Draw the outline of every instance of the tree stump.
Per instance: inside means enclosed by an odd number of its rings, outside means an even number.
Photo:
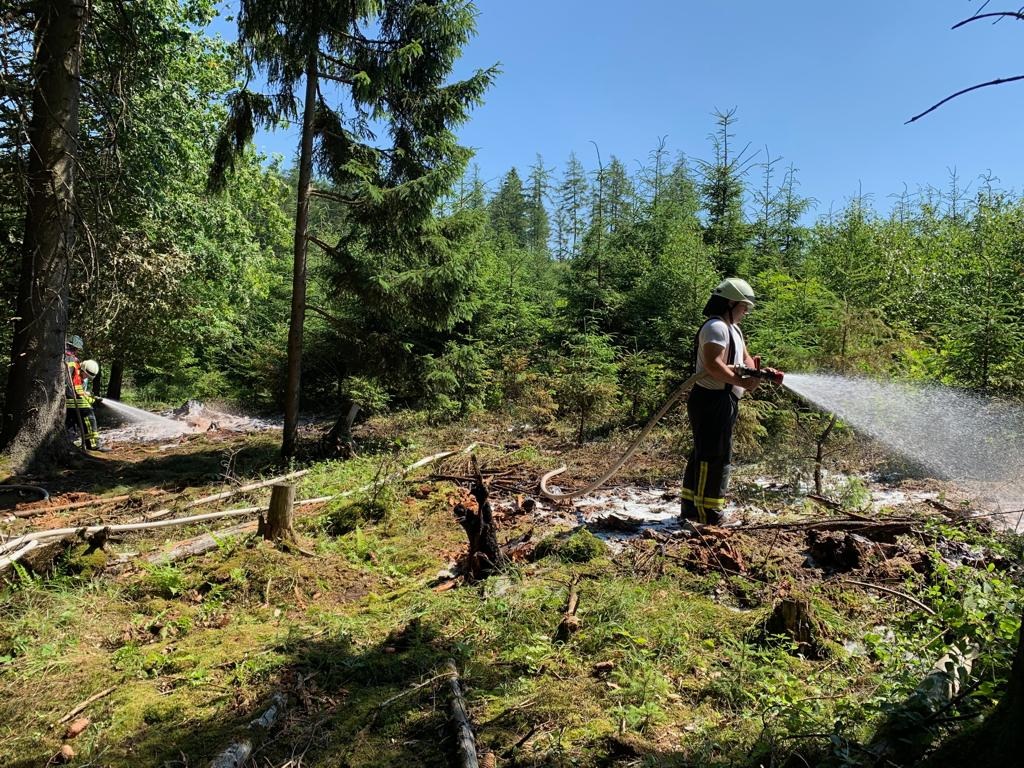
[[[266,519],[260,516],[257,534],[266,540],[277,542],[295,542],[297,537],[293,529],[295,489],[294,483],[272,485],[272,494]]]
[[[482,479],[478,478],[470,492],[476,502],[476,510],[471,505],[458,503],[453,511],[456,518],[467,534],[469,548],[467,561],[469,578],[474,581],[485,578],[495,572],[504,559],[499,547],[488,490]]]
[[[822,650],[819,624],[815,617],[809,600],[792,597],[784,597],[777,601],[771,614],[763,626],[760,639],[762,643],[769,641],[772,636],[784,636],[794,641],[797,647],[797,652],[811,659],[821,658]]]

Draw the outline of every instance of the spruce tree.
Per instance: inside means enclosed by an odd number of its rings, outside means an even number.
[[[585,168],[573,152],[567,161],[563,178],[556,191],[556,216],[560,226],[560,234],[556,235],[559,242],[564,242],[564,251],[558,255],[563,259],[573,259],[579,256],[585,227],[586,203],[589,192]]]
[[[545,205],[549,195],[549,181],[551,170],[544,167],[543,158],[538,153],[535,165],[531,166],[528,179],[527,196],[528,211],[527,216],[527,242],[530,248],[538,252],[547,252],[550,229],[549,217]]]
[[[239,41],[251,73],[259,69],[266,77],[269,92],[260,94],[244,89],[234,96],[210,177],[213,188],[224,185],[226,172],[260,126],[270,127],[302,110],[286,396],[282,452],[288,458],[296,452],[303,335],[306,307],[307,243],[314,242],[332,258],[344,258],[343,244],[328,243],[307,233],[311,197],[325,198],[343,206],[349,225],[362,230],[359,244],[373,252],[416,242],[439,197],[451,188],[463,172],[471,151],[457,144],[452,128],[465,120],[470,106],[478,104],[497,70],[479,70],[463,81],[446,83],[458,56],[474,30],[475,6],[464,0],[323,0],[242,0],[239,16]],[[313,185],[314,165],[331,185]],[[387,140],[375,141],[376,134],[386,134]]]
[[[530,216],[529,205],[522,181],[516,169],[512,168],[503,179],[498,191],[488,205],[491,229],[498,241],[516,248],[526,248],[530,238]]]
[[[744,177],[754,159],[748,155],[749,144],[737,153],[732,143],[735,136],[732,132],[736,112],[735,108],[725,112],[715,111],[717,130],[711,136],[714,154],[713,160],[699,162],[703,177],[700,189],[707,215],[707,224],[704,234],[705,241],[711,248],[720,271],[727,275],[739,274],[746,266],[746,247],[749,234],[743,211]]]

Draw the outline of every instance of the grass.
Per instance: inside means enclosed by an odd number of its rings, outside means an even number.
[[[84,698],[113,685],[116,690],[86,710],[93,724],[73,742],[81,765],[201,765],[226,746],[277,690],[290,694],[288,716],[257,758],[278,766],[301,751],[308,766],[447,766],[443,734],[445,690],[435,677],[452,658],[462,672],[480,746],[521,767],[821,764],[852,743],[867,741],[887,704],[908,693],[941,648],[927,643],[945,628],[986,635],[985,671],[991,680],[1005,675],[1014,622],[985,627],[986,616],[1022,596],[1013,577],[995,572],[941,570],[905,589],[925,590],[940,614],[924,621],[902,604],[809,579],[781,556],[769,561],[776,541],[743,539],[753,576],[742,578],[697,568],[684,558],[659,553],[657,542],[640,540],[617,556],[586,531],[554,536],[535,562],[515,564],[483,583],[436,593],[429,585],[466,544],[452,517],[448,484],[391,483],[381,492],[337,504],[299,522],[304,546],[315,558],[244,540],[226,540],[212,553],[175,565],[130,568],[102,575],[22,576],[0,592],[0,765],[44,765],[62,743],[56,721]],[[383,452],[317,465],[300,483],[298,498],[337,493],[386,475],[438,445],[411,416],[400,425],[385,424],[377,437]],[[796,591],[810,599],[831,645],[822,661],[801,658],[787,642],[759,643],[759,629],[780,590]],[[571,583],[578,585],[580,629],[563,642],[554,639]],[[499,449],[481,448],[481,462],[548,464],[536,444],[507,455]],[[1019,560],[1019,542],[963,536]],[[139,537],[123,546],[145,550],[155,542]],[[391,432],[400,428],[414,430],[400,446]],[[445,433],[446,445],[462,445],[465,436]],[[658,564],[640,573],[630,565],[641,560]],[[648,462],[640,474],[657,474]]]

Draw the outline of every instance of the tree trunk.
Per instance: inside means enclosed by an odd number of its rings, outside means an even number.
[[[287,459],[295,456],[297,444],[298,416],[299,412],[303,334],[306,301],[307,249],[307,230],[312,172],[313,136],[318,82],[317,55],[316,50],[308,56],[306,68],[306,85],[301,146],[294,243],[294,254],[291,311],[288,340],[288,364],[282,449],[282,455]]]
[[[74,180],[77,148],[81,45],[87,13],[86,0],[51,0],[40,4],[36,28],[32,116],[29,128],[28,198],[15,323],[0,444],[21,467],[68,449],[61,433],[64,416],[64,372],[61,368],[68,313],[68,282],[70,254],[74,246],[75,228]]]
[[[294,510],[295,484],[288,483],[274,485],[265,524],[261,519],[258,532],[265,540],[276,541],[295,541],[296,537],[293,526],[294,520]]]
[[[460,503],[455,506],[453,511],[456,518],[466,532],[468,540],[467,573],[469,580],[474,581],[486,578],[498,570],[504,559],[498,543],[492,508],[489,501],[489,492],[478,472],[477,479],[470,492],[476,502],[476,509]]]
[[[836,414],[833,413],[826,428],[816,441],[816,450],[814,476],[815,493],[819,496],[823,496],[823,465],[825,445],[830,434],[835,425],[837,418]]]
[[[122,358],[118,357],[111,364],[105,397],[115,400],[121,400],[125,365]]]

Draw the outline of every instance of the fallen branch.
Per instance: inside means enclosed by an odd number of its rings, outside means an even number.
[[[91,704],[115,691],[118,686],[112,686],[97,693],[80,703],[59,720],[57,724],[62,724],[70,720],[83,711]]]
[[[434,676],[422,682],[412,686],[376,705],[371,722],[376,718],[377,714],[391,704],[440,680],[450,676],[450,671]]]
[[[17,518],[26,518],[55,512],[59,512],[91,506],[101,506],[131,500],[139,494],[124,494],[119,496],[97,498],[51,506],[39,506],[28,509],[14,511],[13,515]],[[147,495],[154,496],[166,494],[164,490],[150,489],[141,492],[141,495]],[[40,502],[32,502],[37,504]]]
[[[892,528],[894,532],[909,532],[912,525],[923,521],[909,517],[897,518],[893,517],[873,520],[867,520],[862,517],[846,517],[848,518],[799,520],[790,522],[772,523],[739,526],[735,529],[744,532],[754,530],[788,529],[851,530],[857,532]]]
[[[479,768],[475,740],[468,716],[457,670],[454,661],[448,660],[447,665],[451,695],[449,707],[456,743],[456,750],[461,768]]]
[[[573,583],[570,588],[566,610],[564,611],[562,619],[557,628],[554,637],[555,641],[564,643],[567,642],[571,635],[578,631],[581,625],[580,619],[576,616],[579,600],[579,594],[577,584]]]
[[[834,511],[843,511],[843,505],[839,502],[820,494],[815,493],[813,494],[807,494],[806,498],[811,500],[827,509]]]
[[[154,511],[133,522],[146,521],[158,519],[174,513],[177,509],[185,510],[254,490],[278,483],[294,479],[308,474],[310,470],[306,469],[297,471],[281,476],[216,493],[189,502],[179,508],[170,507]]]
[[[844,578],[839,580],[845,583],[860,586],[866,588],[875,590],[899,597],[915,605],[930,615],[935,615],[936,612],[927,605],[911,595],[891,588],[876,584],[858,581]]]

